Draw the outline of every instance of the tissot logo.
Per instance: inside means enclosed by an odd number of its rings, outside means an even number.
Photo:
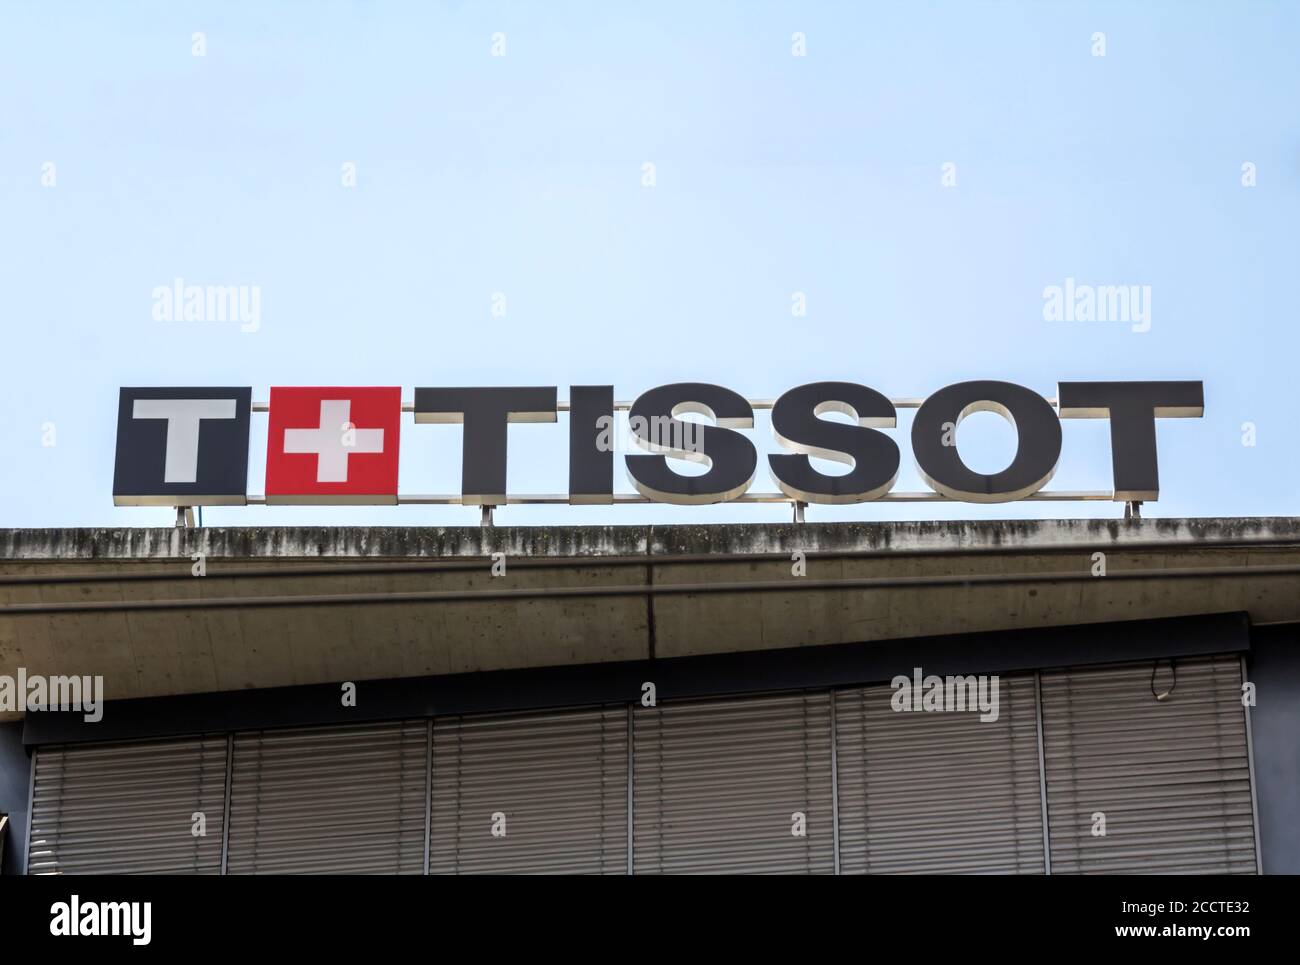
[[[873,389],[852,382],[817,382],[791,389],[772,402],[752,402],[728,388],[708,383],[676,383],[647,390],[631,403],[615,403],[612,386],[570,386],[570,401],[561,404],[556,387],[416,387],[413,404],[403,406],[400,387],[274,387],[270,394],[265,490],[267,503],[397,503],[402,412],[409,408],[416,424],[457,424],[463,435],[461,504],[506,504],[508,424],[556,422],[559,411],[568,411],[569,503],[615,503],[612,423],[616,408],[627,409],[629,429],[643,452],[622,457],[631,483],[644,500],[682,504],[718,503],[745,497],[758,471],[759,453],[743,430],[752,428],[754,407],[770,406],[773,434],[782,452],[767,455],[766,465],[782,497],[801,503],[850,504],[886,497],[896,481],[901,457],[897,441],[882,430],[895,428],[897,406],[917,407],[909,438],[921,478],[943,498],[995,504],[1033,496],[1054,476],[1063,443],[1061,418],[1109,419],[1114,490],[1098,497],[1138,502],[1159,498],[1156,420],[1203,415],[1201,382],[1060,382],[1055,400],[1008,381],[969,381],[946,386],[924,399],[892,401]],[[250,388],[123,388],[120,393],[114,499],[118,505],[244,504],[252,406]],[[955,430],[964,418],[978,410],[999,413],[1016,428],[1019,444],[1010,465],[995,474],[978,473],[965,466],[956,444]],[[831,475],[818,470],[809,457],[835,460],[853,467],[847,474]],[[669,458],[688,459],[706,465],[704,474],[680,474]],[[701,414],[710,422],[685,433],[685,413]],[[849,416],[849,424],[823,419],[829,411]]]

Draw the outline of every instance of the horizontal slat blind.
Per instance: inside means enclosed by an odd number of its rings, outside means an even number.
[[[426,811],[427,727],[423,720],[368,725],[246,732],[235,735],[227,871],[231,873],[422,873]]]
[[[222,735],[170,741],[117,743],[41,747],[36,752],[28,864],[28,873],[173,874],[220,873],[227,739]],[[202,836],[196,836],[195,812],[203,813]]]
[[[824,692],[731,700],[666,703],[655,709],[634,709],[634,856],[636,873],[834,872],[829,695]],[[792,813],[806,814],[806,837],[792,835]]]
[[[1170,696],[1158,702],[1152,694],[1152,665],[1046,673],[1042,675],[1045,757],[1053,873],[1251,873],[1255,872],[1254,832],[1239,657],[1177,661],[1177,684]],[[1168,662],[1158,664],[1157,689],[1167,689],[1172,678]],[[1105,836],[1093,836],[1094,813],[1105,814]]]
[[[633,710],[633,859],[636,872],[830,872],[835,868],[831,729],[834,720],[841,870],[852,872],[1038,873],[1045,863],[1034,677],[1001,677],[998,721],[980,722],[978,712],[895,712],[887,684],[842,690],[832,696],[815,692],[674,702]],[[581,710],[439,718],[427,720],[238,733],[233,742],[228,863],[230,873],[421,872],[428,814],[431,872],[625,872],[628,859],[628,709],[622,705]],[[1055,671],[1041,674],[1041,717],[1053,873],[1251,873],[1257,868],[1239,658],[1179,659],[1173,694],[1159,702],[1151,695],[1151,664]],[[223,736],[37,748],[28,868],[31,873],[218,873],[221,865],[228,740]],[[1168,689],[1173,676],[1166,660],[1158,665],[1158,689]],[[793,813],[806,814],[806,836],[791,834]],[[192,834],[194,812],[204,814],[206,836]],[[1097,811],[1105,814],[1106,835],[1092,834]],[[505,818],[505,836],[492,834],[497,812]]]
[[[880,685],[836,693],[837,759],[842,873],[1041,873],[1045,870],[1034,679],[1024,676],[999,678],[998,720],[981,722],[979,711],[895,711],[891,705],[894,688]]]
[[[627,708],[622,705],[585,711],[441,718],[435,719],[430,873],[626,873],[628,834]]]

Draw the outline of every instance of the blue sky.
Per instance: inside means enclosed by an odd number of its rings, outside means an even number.
[[[906,398],[969,378],[1008,379],[1054,395],[1057,380],[1203,379],[1206,417],[1160,422],[1161,499],[1144,516],[1289,515],[1300,509],[1295,433],[1300,199],[1300,3],[1228,3],[21,3],[0,1],[0,274],[4,358],[0,526],[170,525],[171,511],[111,506],[116,393],[120,385],[251,385],[263,401],[271,385],[403,385],[546,384],[612,383],[623,400],[666,381],[713,381],[760,399],[810,380],[851,380]],[[787,506],[511,508],[498,512],[499,524],[786,521]],[[205,509],[206,524],[477,524],[471,507]],[[260,286],[261,325],[154,321],[152,290],[178,276],[193,284]],[[1043,320],[1043,288],[1076,283],[1151,286],[1151,326]],[[809,510],[809,520],[1120,516],[1118,504],[1025,503],[999,506],[879,504]],[[451,492],[459,488],[459,429],[409,423],[403,425],[402,491]],[[511,492],[564,492],[567,434],[562,423],[511,427]],[[1111,488],[1105,422],[1069,421],[1054,490]],[[958,447],[973,468],[996,472],[1012,455],[1014,432],[994,415],[963,424]],[[261,493],[265,418],[255,415],[249,492]],[[896,434],[905,457],[898,490],[923,489],[910,459],[905,412]],[[763,454],[775,447],[761,414],[751,435]],[[792,293],[806,293],[807,315],[792,316]],[[342,186],[344,163],[356,164],[356,187]],[[506,295],[506,316],[492,316],[494,292]],[[1244,163],[1255,164],[1257,186],[1242,186]],[[806,36],[806,56],[792,56],[793,34]],[[1242,445],[1244,423],[1255,424],[1256,446]],[[956,186],[941,184],[945,163],[955,164]],[[194,32],[205,35],[206,55],[192,55]],[[1105,56],[1093,56],[1095,32],[1105,33]],[[761,469],[754,490],[774,488]]]

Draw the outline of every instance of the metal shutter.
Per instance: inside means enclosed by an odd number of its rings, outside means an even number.
[[[427,779],[427,724],[423,720],[380,724],[237,733],[234,742],[227,869],[229,873],[422,873],[425,841]]]
[[[930,712],[893,710],[891,686],[876,686],[837,692],[835,700],[841,873],[1042,873],[1045,869],[1035,686],[1033,677],[1002,677],[999,681],[998,720],[982,722],[978,711]]]
[[[829,694],[823,692],[736,700],[671,703],[634,711],[634,861],[636,873],[834,872],[834,835]],[[807,836],[792,835],[792,813],[806,813]]]
[[[1157,702],[1151,690],[1152,665],[1045,673],[1041,683],[1052,869],[1054,873],[1253,873],[1256,867],[1252,806],[1239,657],[1177,661],[1177,684],[1169,698]],[[1106,836],[1092,836],[1093,812],[1105,813]],[[1167,687],[1171,677],[1168,662],[1159,663],[1158,684]]]
[[[588,711],[437,718],[434,723],[430,873],[627,873],[628,822],[627,707],[621,706]],[[493,837],[493,815],[498,811],[505,815],[505,836]]]
[[[36,749],[28,858],[28,873],[169,874],[220,873],[227,752],[225,735],[161,742],[135,742],[46,747]],[[204,813],[204,836],[194,836],[194,812]]]

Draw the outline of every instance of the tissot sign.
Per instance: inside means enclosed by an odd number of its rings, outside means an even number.
[[[759,453],[743,429],[752,428],[755,406],[770,406],[772,427],[780,451],[766,456],[767,469],[785,498],[813,504],[857,504],[886,496],[896,482],[901,456],[897,441],[884,430],[896,427],[896,403],[874,390],[851,382],[817,382],[791,389],[771,403],[753,403],[730,389],[707,383],[677,383],[649,389],[628,405],[615,404],[612,386],[571,386],[568,403],[559,402],[557,387],[416,387],[413,405],[403,406],[400,387],[276,387],[270,392],[264,501],[278,504],[397,503],[403,411],[413,410],[415,424],[459,424],[462,428],[462,504],[505,505],[509,423],[555,423],[559,412],[568,411],[569,503],[596,504],[615,502],[614,412],[626,407],[629,429],[641,450],[621,457],[632,484],[644,498],[657,502],[706,505],[744,497],[759,469]],[[1193,381],[1059,383],[1055,402],[1012,382],[969,381],[943,387],[918,403],[911,430],[911,453],[927,485],[946,498],[977,503],[1008,502],[1032,496],[1052,478],[1062,447],[1061,418],[1108,419],[1110,426],[1114,501],[1151,501],[1158,497],[1156,420],[1203,415],[1203,384]],[[249,387],[185,388],[124,388],[120,390],[114,496],[117,505],[245,505],[253,396]],[[966,416],[978,411],[996,411],[1015,425],[1018,448],[1009,466],[995,474],[976,473],[964,464],[955,442],[955,429]],[[819,472],[809,457],[835,460],[852,467],[845,475]],[[702,475],[676,472],[669,457],[689,459],[709,467]],[[707,424],[678,419],[687,412],[705,415]],[[852,424],[821,418],[830,412],[846,414]]]

